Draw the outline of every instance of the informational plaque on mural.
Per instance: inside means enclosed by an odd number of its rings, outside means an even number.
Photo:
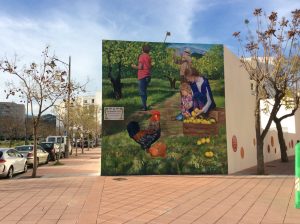
[[[124,120],[124,107],[104,107],[104,120]]]

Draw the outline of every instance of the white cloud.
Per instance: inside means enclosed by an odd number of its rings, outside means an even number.
[[[16,53],[21,60],[21,65],[34,61],[39,61],[42,50],[49,44],[57,57],[67,63],[69,54],[72,58],[72,65],[71,72],[72,76],[76,81],[84,83],[89,78],[87,90],[94,92],[101,87],[101,43],[102,39],[114,39],[156,41],[163,41],[166,31],[170,31],[172,34],[167,41],[176,42],[187,42],[191,41],[190,31],[195,14],[199,10],[204,9],[204,4],[200,4],[203,1],[190,0],[158,1],[154,5],[152,0],[142,3],[142,7],[136,4],[136,2],[128,7],[121,9],[115,8],[114,11],[106,11],[98,1],[87,2],[83,1],[78,1],[67,11],[62,10],[58,7],[54,9],[44,12],[44,17],[32,18],[28,12],[16,17],[1,12],[0,23],[0,57],[6,56],[10,59]],[[10,81],[16,82],[16,79],[0,74],[0,101],[7,101],[2,93],[5,88],[5,82]],[[9,101],[16,99],[10,98]],[[141,9],[147,9],[141,12]]]

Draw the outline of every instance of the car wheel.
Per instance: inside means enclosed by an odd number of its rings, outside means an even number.
[[[25,163],[24,169],[24,173],[26,173],[28,169],[27,163]]]
[[[10,179],[13,177],[13,171],[14,173],[13,167],[10,167],[8,171],[7,178]]]

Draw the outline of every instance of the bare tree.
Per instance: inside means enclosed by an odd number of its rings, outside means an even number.
[[[40,124],[42,114],[50,108],[60,99],[66,99],[69,89],[71,89],[73,95],[82,88],[77,84],[68,83],[66,80],[67,72],[59,67],[58,62],[54,56],[49,56],[49,49],[48,45],[42,53],[42,59],[40,64],[33,62],[31,64],[20,69],[17,65],[16,60],[9,61],[8,59],[0,60],[0,71],[13,75],[19,78],[20,82],[20,86],[10,85],[7,93],[7,98],[10,96],[18,95],[28,100],[31,107],[31,113],[33,121],[34,152],[34,161],[32,177],[36,177],[37,169],[37,148],[38,128]],[[34,117],[34,107],[38,108],[36,114]]]
[[[249,20],[244,20],[247,27],[247,33],[243,38],[239,31],[233,34],[238,40],[242,50],[241,63],[248,73],[251,80],[255,81],[255,87],[254,91],[255,95],[255,128],[257,143],[256,147],[257,153],[257,174],[264,174],[264,167],[263,144],[265,138],[274,119],[276,120],[276,116],[280,108],[284,103],[288,96],[293,99],[296,111],[298,107],[299,100],[294,91],[294,87],[298,80],[298,77],[295,72],[295,62],[294,58],[299,55],[299,23],[300,11],[296,10],[292,12],[292,21],[290,22],[284,17],[278,22],[277,13],[273,12],[267,16],[260,8],[254,10],[253,14],[256,19],[256,23],[255,32],[252,32],[249,24]],[[260,114],[262,110],[270,113],[266,126],[261,129],[261,119]],[[273,99],[272,103],[267,99]],[[287,94],[292,92],[292,94]]]

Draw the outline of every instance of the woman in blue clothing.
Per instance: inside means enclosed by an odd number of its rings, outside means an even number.
[[[208,116],[209,111],[215,108],[216,107],[211,90],[208,79],[207,79],[201,75],[199,73],[195,68],[190,68],[192,69],[187,70],[186,75],[185,75],[187,80],[190,84],[193,94],[193,107],[194,109],[198,108],[197,115],[201,114],[205,116]]]

